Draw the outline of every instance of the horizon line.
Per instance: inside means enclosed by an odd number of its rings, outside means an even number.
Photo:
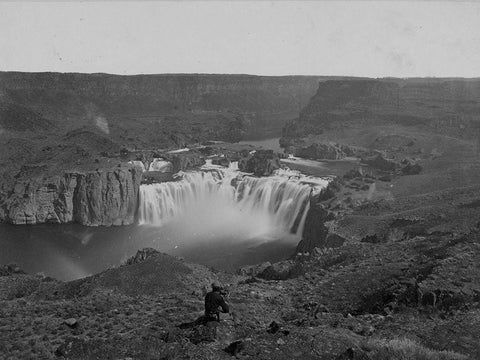
[[[62,74],[66,75],[70,74],[91,75],[126,76],[124,77],[133,76],[183,76],[187,75],[208,76],[240,76],[263,77],[321,77],[325,78],[329,77],[334,78],[346,78],[369,79],[472,79],[480,79],[480,75],[478,76],[467,77],[463,76],[423,76],[419,75],[413,76],[374,76],[352,75],[330,75],[308,74],[291,74],[271,75],[244,73],[212,73],[192,72],[150,73],[135,73],[127,74],[104,72],[89,72],[69,71],[65,72],[45,70],[46,71],[34,71],[12,70],[0,70],[0,73],[40,74]]]

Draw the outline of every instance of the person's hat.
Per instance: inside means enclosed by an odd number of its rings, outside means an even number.
[[[219,282],[215,281],[216,282],[213,282],[211,286],[212,286],[212,290],[221,290],[222,288],[222,287]]]

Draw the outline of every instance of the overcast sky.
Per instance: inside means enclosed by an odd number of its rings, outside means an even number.
[[[69,2],[0,2],[0,70],[79,72],[102,72],[122,74],[153,73],[241,73],[271,75],[302,74],[309,75],[346,75],[380,77],[387,76],[451,76],[480,77],[480,2],[390,2],[336,2],[332,1],[228,2],[217,1],[205,2]]]

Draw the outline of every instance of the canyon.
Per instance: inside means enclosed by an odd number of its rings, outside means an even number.
[[[74,223],[96,227],[99,232],[139,226],[147,229],[177,221],[172,233],[218,239],[209,244],[192,248],[191,253],[213,252],[223,242],[219,257],[234,264],[229,255],[237,250],[227,231],[248,232],[265,224],[282,231],[282,241],[288,237],[287,253],[270,261],[253,261],[255,252],[272,252],[282,244],[249,232],[241,241],[259,237],[246,254],[252,261],[232,271],[213,269],[150,249],[93,276],[83,270],[75,281],[58,281],[42,274],[26,274],[14,264],[0,269],[2,315],[9,324],[20,324],[0,350],[13,356],[54,356],[77,360],[88,356],[124,358],[192,357],[200,359],[225,357],[281,359],[382,359],[388,354],[407,353],[434,359],[474,359],[480,356],[478,344],[480,283],[478,278],[480,199],[479,175],[480,79],[376,79],[309,77],[260,77],[241,75],[196,75],[114,76],[103,74],[37,74],[1,73],[0,78],[0,138],[2,142],[0,204],[0,219],[19,226],[46,223]],[[213,280],[229,285],[233,316],[221,322],[213,343],[205,326],[188,332],[175,326],[201,313],[202,298]],[[238,141],[281,134],[282,154]],[[41,326],[31,325],[31,313],[45,313]],[[82,236],[82,246],[88,248],[92,235]],[[65,321],[72,318],[77,325],[68,325]],[[172,241],[167,233],[161,241]]]

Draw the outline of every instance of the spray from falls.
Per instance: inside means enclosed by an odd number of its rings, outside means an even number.
[[[297,172],[288,170],[279,170],[270,177],[258,178],[239,172],[237,163],[232,163],[226,168],[207,163],[200,171],[178,173],[179,181],[160,183],[140,186],[139,224],[160,226],[175,224],[181,235],[212,239],[233,236],[240,239],[277,239],[285,234],[300,236],[308,209],[311,192],[319,190],[327,185],[327,180],[306,177]]]

